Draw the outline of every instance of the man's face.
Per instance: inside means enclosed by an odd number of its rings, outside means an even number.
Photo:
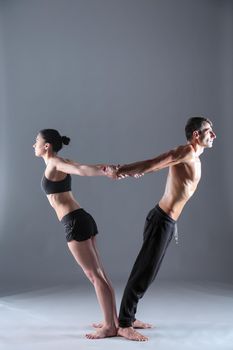
[[[208,122],[204,122],[202,126],[201,130],[199,130],[199,135],[198,140],[200,145],[206,148],[211,148],[213,144],[214,139],[216,138],[216,134],[213,131],[211,126]]]

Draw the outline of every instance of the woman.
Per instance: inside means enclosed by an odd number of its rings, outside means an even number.
[[[68,145],[70,141],[68,137],[60,135],[58,131],[53,129],[45,129],[40,131],[33,146],[35,150],[35,155],[44,159],[46,166],[41,184],[51,205],[54,209],[59,220],[64,225],[68,247],[78,264],[80,265],[88,279],[93,283],[98,300],[104,316],[104,321],[101,328],[97,329],[94,333],[85,335],[88,339],[94,339],[116,336],[118,324],[114,292],[110,282],[106,276],[99,258],[96,246],[97,225],[91,215],[86,212],[75,199],[71,191],[71,174],[83,176],[101,176],[106,175],[103,165],[83,165],[70,160],[61,158],[57,154],[61,149],[63,144]]]

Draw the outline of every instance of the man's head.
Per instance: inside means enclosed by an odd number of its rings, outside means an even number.
[[[211,121],[207,118],[203,117],[192,117],[188,119],[188,120],[185,127],[185,131],[186,137],[189,142],[194,142],[199,144],[200,146],[209,148],[212,147],[213,140],[217,137],[216,136],[212,129],[213,125]]]

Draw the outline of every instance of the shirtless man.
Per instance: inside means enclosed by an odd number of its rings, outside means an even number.
[[[201,163],[199,157],[203,152],[205,148],[211,148],[214,140],[216,136],[212,129],[212,123],[209,119],[202,117],[193,117],[188,120],[185,129],[187,144],[178,147],[156,157],[152,159],[138,162],[121,166],[116,170],[112,167],[109,171],[113,170],[113,177],[123,178],[127,176],[132,176],[136,177],[148,173],[157,171],[166,167],[169,167],[165,191],[158,204],[149,213],[146,219],[142,247],[138,255],[125,288],[121,303],[119,318],[119,326],[118,335],[130,340],[145,341],[149,339],[135,330],[134,324],[138,301],[142,298],[147,289],[156,276],[167,248],[173,236],[176,232],[176,223],[186,203],[194,193],[201,177]],[[148,328],[142,323],[140,328]]]

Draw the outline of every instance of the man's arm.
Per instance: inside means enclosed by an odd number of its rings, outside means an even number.
[[[193,147],[190,145],[186,145],[184,146],[180,146],[175,149],[171,150],[156,157],[152,159],[146,160],[124,165],[119,168],[116,173],[116,176],[123,176],[121,175],[133,176],[136,174],[143,174],[152,172],[180,163],[184,161],[192,158],[194,153]]]

